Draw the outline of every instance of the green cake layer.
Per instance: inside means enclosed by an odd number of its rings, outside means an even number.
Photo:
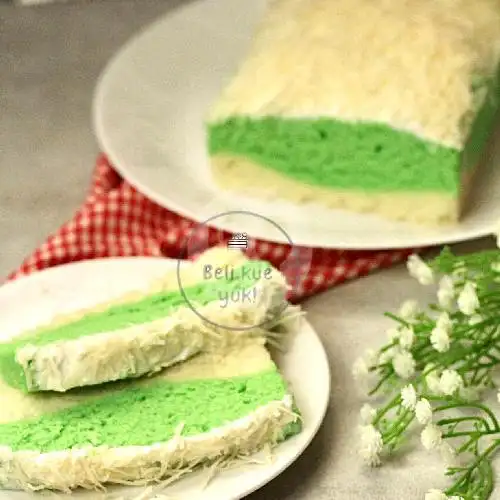
[[[183,293],[179,290],[171,290],[161,291],[134,301],[113,305],[103,311],[90,312],[78,320],[54,326],[45,327],[17,336],[9,342],[0,343],[0,377],[10,385],[24,390],[28,390],[25,371],[15,359],[18,350],[28,345],[40,347],[55,343],[74,340],[101,333],[117,332],[135,325],[140,325],[167,317],[180,308],[188,306],[187,300],[198,308],[230,295],[232,291],[249,290],[271,266],[264,261],[248,261],[216,279],[201,280],[196,284],[183,288]],[[29,390],[37,389],[30,386]]]
[[[457,194],[461,186],[461,173],[476,166],[482,155],[495,123],[500,100],[500,73],[496,78],[482,79],[472,83],[472,89],[476,98],[486,93],[487,97],[472,121],[468,140],[463,151],[423,139],[412,133],[395,129],[387,124],[364,121],[348,122],[329,117],[305,118],[293,118],[285,116],[234,116],[224,120],[208,124],[208,153],[213,156],[226,154],[247,159],[262,167],[270,169],[286,177],[310,185],[345,190],[363,190],[369,192],[425,191]]]
[[[259,407],[271,401],[282,400],[286,393],[286,386],[276,369],[251,376],[216,380],[204,380],[185,382],[157,382],[148,387],[129,387],[120,392],[86,403],[35,418],[0,425],[0,445],[8,446],[14,450],[34,450],[46,452],[101,445],[119,447],[136,445],[145,446],[167,441],[172,438],[179,424],[184,423],[182,436],[186,437],[203,433],[245,416]],[[296,432],[297,428],[293,427],[288,432]]]
[[[457,165],[460,158],[460,152],[454,149],[441,146],[422,140],[411,134],[397,131],[385,125],[372,123],[349,123],[326,118],[310,119],[294,119],[282,117],[251,118],[247,117],[234,117],[223,122],[209,125],[209,151],[211,155],[227,153],[247,158],[262,166],[302,182],[318,186],[347,189],[360,188],[376,191],[381,190],[431,190],[454,191],[458,189]]]

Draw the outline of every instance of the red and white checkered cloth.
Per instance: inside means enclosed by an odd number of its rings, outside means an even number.
[[[102,154],[98,159],[89,193],[84,204],[72,219],[54,233],[30,256],[25,260],[20,269],[10,275],[10,280],[45,268],[87,259],[123,256],[146,256],[179,258],[190,234],[198,224],[182,217],[154,203],[121,178]],[[406,259],[413,249],[384,251],[350,251],[315,248],[303,249],[308,256],[307,268],[299,281],[294,281],[290,299],[295,302],[350,279],[365,275],[374,270],[387,267]],[[291,246],[256,240],[250,246],[253,250],[246,253],[268,261],[278,268],[290,254]],[[228,241],[231,235],[222,231],[209,228],[208,247]]]

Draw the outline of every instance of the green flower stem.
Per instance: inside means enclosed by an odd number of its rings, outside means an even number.
[[[469,437],[469,438],[461,447],[456,450],[456,453],[459,454],[464,452],[470,449],[470,448],[473,444],[475,449],[476,448],[478,444],[479,440],[481,436],[475,435],[473,435]]]
[[[500,433],[500,426],[497,419],[494,414],[489,408],[484,405],[480,403],[467,402],[457,401],[453,401],[446,405],[440,406],[434,409],[434,412],[443,411],[450,409],[466,408],[470,408],[480,410],[487,414],[490,417],[493,424],[493,432],[497,432]],[[430,401],[442,401],[442,398],[437,397],[428,395],[430,396],[423,396]],[[490,428],[490,426],[487,427]]]
[[[435,425],[444,426],[452,424],[459,424],[463,422],[471,422],[475,421],[484,425],[486,431],[495,433],[497,431],[492,431],[489,426],[485,419],[477,416],[469,416],[465,417],[461,417],[451,418],[439,420]]]
[[[403,436],[406,430],[412,422],[414,420],[414,416],[409,412],[408,412],[393,425],[392,429],[388,432],[383,434],[382,436],[384,444],[389,445],[391,449],[394,449]]]
[[[471,435],[471,431],[461,431],[459,432],[454,432],[446,433],[441,436],[444,438],[452,438],[469,436]],[[476,431],[472,431],[478,433],[478,435],[482,436],[498,434],[498,432],[494,431],[482,431],[480,432]]]
[[[456,494],[460,494],[460,489],[468,484],[474,472],[484,463],[484,467],[488,469],[486,476],[480,473],[483,477],[479,478],[486,481],[483,483],[485,496],[482,497],[486,499],[490,496],[494,486],[494,480],[493,473],[491,469],[491,463],[487,463],[489,456],[494,454],[497,450],[500,444],[500,440],[495,440],[484,452],[480,454],[472,464],[467,468],[465,473],[457,480],[453,486],[448,489],[445,493],[450,496]]]
[[[386,382],[393,376],[393,372],[390,372],[387,374],[382,378],[380,380],[374,388],[368,393],[370,395],[368,396],[373,396],[385,383]]]
[[[401,398],[399,394],[396,396],[388,403],[381,409],[377,412],[377,414],[372,423],[375,426],[377,426],[385,415],[393,408],[397,406],[401,403]]]

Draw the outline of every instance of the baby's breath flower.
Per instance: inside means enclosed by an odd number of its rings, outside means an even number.
[[[366,403],[361,407],[360,414],[361,421],[363,425],[368,425],[372,423],[376,415],[376,411],[370,404]]]
[[[439,304],[443,309],[447,310],[451,309],[455,297],[454,282],[452,277],[445,275],[440,279],[439,286],[437,294]]]
[[[413,345],[414,337],[414,332],[412,328],[410,327],[403,327],[400,332],[399,341],[399,343],[403,349],[408,349]]]
[[[432,270],[417,254],[413,254],[408,257],[407,263],[407,268],[410,275],[417,280],[420,284],[425,285],[430,285],[434,283],[434,275]]]
[[[414,410],[417,402],[417,394],[413,385],[410,384],[402,388],[401,392],[402,406],[407,409]]]
[[[476,293],[475,286],[472,282],[467,282],[464,286],[458,297],[457,302],[459,310],[464,314],[468,316],[472,316],[476,312],[479,307],[479,301]]]
[[[442,435],[441,431],[439,427],[431,423],[426,426],[423,430],[421,434],[421,441],[423,445],[427,450],[431,450],[437,448],[441,444],[442,440]]]
[[[460,375],[454,370],[447,369],[443,371],[439,382],[440,388],[443,394],[448,395],[452,395],[464,385],[463,381]]]
[[[383,441],[381,433],[372,425],[365,425],[360,427],[361,447],[360,445],[359,453],[362,458],[368,465],[373,466],[381,465],[380,456],[383,449]]]
[[[425,500],[448,500],[448,499],[447,495],[440,490],[436,489],[430,489],[425,495]]]
[[[439,352],[445,352],[449,350],[450,346],[450,340],[451,324],[452,326],[451,320],[449,316],[445,311],[437,319],[435,328],[431,331],[430,338],[431,343],[435,350]]]
[[[429,424],[432,420],[433,413],[432,408],[428,400],[423,398],[416,403],[415,410],[415,415],[417,420],[420,424],[425,425]]]
[[[416,363],[412,355],[409,351],[402,350],[396,353],[393,358],[392,363],[394,370],[398,376],[404,379],[408,379],[412,377],[415,372]]]
[[[432,345],[435,350],[442,353],[448,351],[450,347],[450,339],[448,333],[445,329],[439,327],[435,327],[431,332],[430,339]]]
[[[448,496],[443,492],[441,490],[435,489],[431,489],[425,496],[425,500],[464,500],[463,497],[455,496]]]
[[[435,395],[440,395],[441,391],[440,378],[436,371],[434,371],[425,376],[425,381],[427,386],[430,392]]]
[[[354,362],[352,370],[352,374],[355,380],[363,380],[367,378],[369,374],[369,368],[364,358],[360,357]]]
[[[414,320],[418,312],[418,301],[409,299],[405,301],[401,306],[399,311],[399,315],[403,320],[410,321]]]

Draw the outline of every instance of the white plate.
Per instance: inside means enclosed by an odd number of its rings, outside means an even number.
[[[94,104],[94,121],[96,133],[101,146],[116,167],[131,183],[156,202],[196,221],[203,221],[220,213],[237,210],[249,210],[270,218],[280,225],[297,245],[358,249],[403,248],[448,243],[484,236],[491,232],[500,216],[500,169],[494,167],[484,174],[470,212],[459,226],[439,229],[429,229],[386,221],[374,215],[363,215],[312,206],[299,206],[282,201],[264,202],[256,199],[227,194],[219,190],[211,180],[207,160],[203,119],[207,110],[243,57],[254,26],[263,10],[265,0],[202,0],[178,10],[156,23],[129,43],[107,67],[97,87]],[[234,233],[244,231],[257,238],[286,243],[286,238],[264,221],[240,217],[213,220],[212,225]]]
[[[67,265],[41,272],[8,284],[0,288],[0,302],[1,306],[0,323],[1,341],[25,329],[29,329],[49,320],[55,314],[77,310],[122,294],[124,290],[145,288],[149,283],[175,264],[173,260],[138,257],[88,261]],[[207,473],[201,472],[186,478],[166,489],[164,493],[177,500],[232,500],[239,499],[261,487],[283,471],[303,452],[317,432],[324,417],[330,396],[330,375],[327,357],[319,338],[308,323],[304,321],[304,326],[293,339],[287,352],[275,359],[285,378],[291,385],[304,420],[304,430],[278,447],[274,462],[264,465],[248,465],[220,473],[206,488],[201,489],[207,479]],[[18,500],[33,499],[33,494],[0,490],[0,500]],[[141,490],[129,488],[119,492],[127,498],[134,498]],[[103,497],[99,494],[83,492],[75,497],[96,500]]]

